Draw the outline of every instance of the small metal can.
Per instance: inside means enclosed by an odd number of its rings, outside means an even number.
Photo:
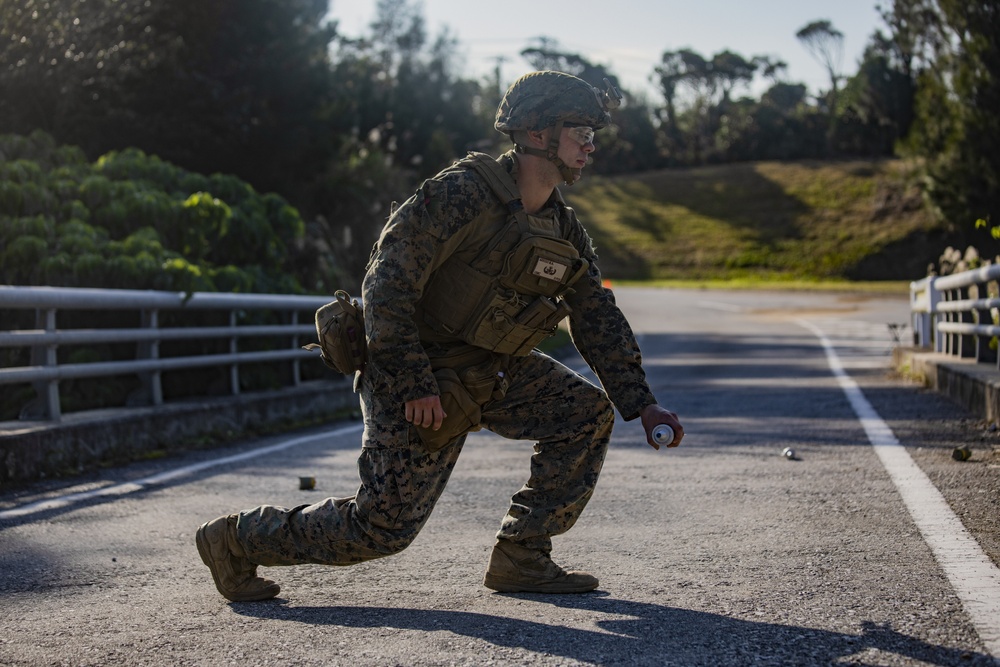
[[[786,459],[791,460],[796,460],[796,454],[794,450],[790,447],[786,447],[782,452],[782,454]]]
[[[952,453],[952,458],[957,461],[968,461],[971,457],[971,451],[968,447],[962,446],[954,449]]]
[[[315,477],[309,476],[300,476],[299,479],[299,490],[311,490],[315,488],[316,482]]]
[[[655,443],[662,446],[671,444],[673,442],[675,435],[673,430],[668,424],[659,424],[652,429],[652,438]]]

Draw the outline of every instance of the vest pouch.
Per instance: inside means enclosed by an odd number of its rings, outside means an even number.
[[[504,364],[501,356],[491,354],[489,359],[485,362],[459,371],[459,375],[463,384],[472,398],[481,406],[492,400],[498,400],[506,394],[508,383],[505,373],[502,369]]]
[[[540,296],[531,303],[518,318],[517,329],[529,332],[520,349],[510,353],[516,356],[527,354],[546,338],[555,334],[559,323],[570,314],[571,309],[564,300]]]
[[[543,340],[555,333],[557,325],[571,311],[563,300],[552,300],[545,297],[536,298],[527,305],[514,295],[503,298],[498,293],[489,303],[480,316],[475,319],[469,329],[466,341],[497,353],[518,356],[526,355]]]
[[[433,372],[439,388],[442,407],[447,415],[443,421],[441,428],[437,431],[419,426],[413,427],[427,450],[433,452],[441,449],[459,437],[473,431],[480,430],[481,408],[460,380],[456,370],[449,368],[441,368]]]
[[[525,349],[524,344],[537,333],[531,328],[518,323],[518,318],[525,309],[525,303],[515,294],[505,294],[495,293],[482,310],[470,323],[464,339],[472,344],[500,354],[525,355],[534,345]],[[545,339],[543,334],[538,340]]]
[[[581,257],[573,245],[561,239],[539,236],[529,236],[522,239],[518,246],[508,255],[499,279],[502,286],[519,292],[534,295],[558,296],[562,294],[586,272],[590,264]]]
[[[518,323],[526,327],[550,331],[558,325],[560,321],[570,314],[571,310],[564,300],[551,298],[543,296],[539,296],[524,309],[517,319]]]
[[[516,317],[524,308],[524,302],[519,299],[516,294],[509,293],[503,294],[494,292],[487,301],[481,311],[469,321],[463,337],[469,343],[491,351],[507,353],[499,349],[504,343],[505,338],[509,335]]]

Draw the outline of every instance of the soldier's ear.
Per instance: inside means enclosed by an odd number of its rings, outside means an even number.
[[[528,138],[531,143],[531,147],[543,149],[548,145],[549,137],[553,128],[548,128],[541,130],[531,130],[527,131]]]

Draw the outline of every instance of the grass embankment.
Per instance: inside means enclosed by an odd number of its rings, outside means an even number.
[[[944,231],[936,227],[922,202],[912,169],[900,160],[854,160],[822,162],[770,162],[665,170],[623,177],[588,177],[578,185],[562,190],[595,240],[604,274],[611,280],[700,285],[724,280],[730,287],[780,283],[787,287],[854,281],[907,281],[924,276],[928,262],[935,261],[946,244]]]

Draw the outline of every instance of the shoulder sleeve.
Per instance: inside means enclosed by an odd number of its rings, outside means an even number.
[[[415,195],[404,206],[412,203],[419,214],[418,227],[424,232],[440,240],[445,241],[456,235],[471,221],[485,209],[496,204],[496,198],[480,175],[463,161],[438,174],[435,178],[425,181]]]

